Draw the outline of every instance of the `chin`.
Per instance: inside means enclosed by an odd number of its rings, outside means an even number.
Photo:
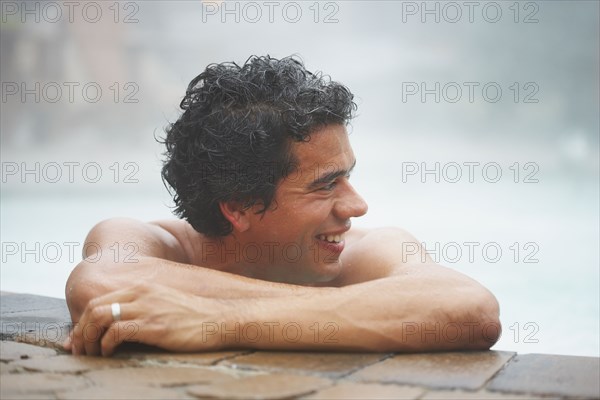
[[[316,283],[325,283],[330,282],[337,278],[342,270],[342,266],[340,260],[338,260],[335,262],[317,266],[317,270],[314,273],[314,277],[313,281]]]
[[[302,285],[321,284],[325,284],[334,280],[339,276],[342,270],[341,260],[337,259],[336,261],[327,263],[322,262],[317,264],[311,263],[297,263],[293,265],[287,265],[288,272],[294,271],[296,273],[284,274],[277,276],[270,276],[267,280],[275,281],[285,283]]]

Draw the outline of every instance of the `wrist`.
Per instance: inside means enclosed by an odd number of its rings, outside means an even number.
[[[245,319],[243,309],[248,300],[232,299],[209,299],[200,297],[200,303],[197,307],[197,316],[195,324],[199,329],[199,333],[196,336],[199,343],[199,347],[203,350],[221,350],[247,347],[244,342],[244,323]]]

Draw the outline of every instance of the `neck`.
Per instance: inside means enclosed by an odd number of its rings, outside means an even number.
[[[275,282],[305,284],[311,282],[300,282],[297,276],[289,273],[299,269],[293,265],[285,266],[285,261],[280,259],[281,248],[275,243],[266,242],[264,243],[253,241],[241,236],[237,236],[233,233],[224,237],[206,239],[202,245],[201,260],[201,265],[205,267],[251,278]]]

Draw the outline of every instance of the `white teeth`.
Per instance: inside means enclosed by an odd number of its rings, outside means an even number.
[[[343,239],[343,235],[319,235],[316,237],[320,240],[327,241],[331,243],[338,243],[342,241]]]

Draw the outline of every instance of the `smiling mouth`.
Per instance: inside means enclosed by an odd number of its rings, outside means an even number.
[[[343,241],[344,239],[344,235],[342,234],[340,235],[317,235],[317,239],[331,243],[339,243]]]

